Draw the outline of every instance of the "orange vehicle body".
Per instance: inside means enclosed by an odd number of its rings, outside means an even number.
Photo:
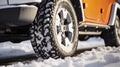
[[[85,17],[85,22],[87,22],[101,24],[107,25],[109,21],[110,16],[111,12],[110,14],[112,8],[112,4],[117,0],[82,0],[83,2],[83,3],[84,17],[85,15],[84,19]]]

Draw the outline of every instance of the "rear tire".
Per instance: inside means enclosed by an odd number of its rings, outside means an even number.
[[[115,19],[114,23],[115,21],[115,23],[113,27],[110,28],[112,29],[104,31],[101,36],[102,36],[102,37],[104,40],[106,45],[109,46],[120,46],[120,20],[118,16],[116,16]]]
[[[68,56],[72,56],[74,53],[77,47],[78,39],[78,28],[76,15],[74,10],[71,4],[68,0],[54,0],[56,1],[50,0],[46,0],[44,4],[40,6],[39,10],[33,25],[32,26],[31,30],[32,36],[32,40],[31,40],[33,48],[35,51],[37,56],[40,56],[45,59],[49,58],[49,57],[57,59],[55,58],[58,58]],[[66,12],[66,15],[62,14]],[[41,9],[42,7],[43,9],[43,10]],[[60,20],[61,21],[58,21],[59,19]],[[58,17],[60,18],[58,19]],[[41,13],[43,14],[40,14]],[[61,25],[58,25],[59,24]]]

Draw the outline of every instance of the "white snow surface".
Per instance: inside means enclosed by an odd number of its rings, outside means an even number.
[[[78,56],[71,57],[67,57],[64,59],[55,59],[51,58],[44,60],[40,58],[39,58],[36,60],[27,62],[27,63],[18,62],[11,65],[5,66],[7,65],[0,66],[1,67],[120,67],[120,47],[109,47],[101,46],[103,47],[94,48],[90,51],[86,51],[82,53],[77,55]],[[34,52],[29,41],[23,41],[25,42],[21,42],[20,45],[16,44],[11,44],[13,43],[9,42],[0,43],[0,56],[3,56],[4,52],[5,53],[4,57],[5,55],[9,56],[9,54],[19,55],[20,52],[21,56],[22,54],[24,55],[26,53],[31,54],[29,53],[34,53]],[[86,47],[89,43],[89,45],[94,44],[104,44],[104,40],[103,39],[94,37],[95,38],[90,38],[90,39],[86,41],[82,41],[81,44],[87,44]],[[24,47],[23,45],[24,43]],[[19,52],[17,52],[18,50]],[[79,43],[80,45],[80,42]]]
[[[91,38],[90,38],[86,41],[79,41],[78,44],[78,49],[83,49],[95,47],[100,46],[104,46],[105,44],[103,39],[99,37],[93,37]]]
[[[17,56],[29,54],[33,54],[34,52],[32,48],[31,43],[30,41],[24,41],[20,43],[18,43],[6,42],[0,43],[0,58],[8,57],[12,57]]]

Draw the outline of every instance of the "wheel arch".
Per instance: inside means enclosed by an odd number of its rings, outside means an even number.
[[[115,25],[114,24],[115,18],[117,14],[120,19],[120,4],[116,3],[114,3],[112,7],[110,18],[108,25],[111,26]]]
[[[84,14],[83,9],[82,0],[70,0],[73,6],[76,13],[78,22],[80,21],[84,21]]]

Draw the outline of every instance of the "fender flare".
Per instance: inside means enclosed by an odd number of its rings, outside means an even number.
[[[83,9],[83,5],[82,2],[83,4],[82,0],[70,0],[73,6],[77,16],[78,21],[84,21],[85,18]]]
[[[115,18],[117,14],[118,11],[120,11],[120,4],[116,2],[114,3],[113,4],[111,12],[110,19],[108,24],[109,26],[113,26],[114,24]],[[119,15],[119,17],[120,17],[120,16]]]
[[[83,22],[85,20],[84,9],[83,11],[83,6],[82,2],[83,4],[82,0],[79,0],[80,2],[82,14],[83,21],[82,19]]]

